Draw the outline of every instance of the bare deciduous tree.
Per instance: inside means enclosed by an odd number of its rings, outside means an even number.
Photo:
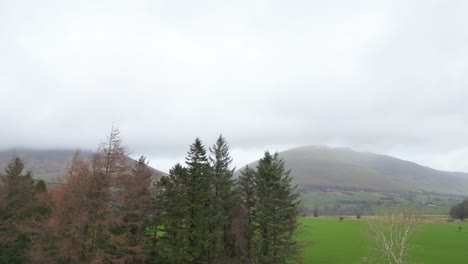
[[[33,260],[40,263],[44,259],[53,259],[61,263],[134,263],[138,260],[144,259],[142,249],[144,242],[140,240],[144,235],[144,219],[147,214],[145,210],[149,200],[148,188],[151,181],[151,174],[143,159],[132,173],[130,160],[127,156],[127,152],[121,143],[118,130],[113,128],[107,142],[100,147],[97,153],[93,154],[89,161],[75,155],[62,185],[54,191],[54,208],[50,219],[43,224],[44,236],[40,237],[33,246],[30,255]],[[44,251],[53,253],[43,256]]]
[[[403,264],[407,263],[408,249],[410,248],[409,239],[422,221],[422,214],[417,208],[406,206],[387,206],[374,218],[368,220],[368,231],[367,238],[371,241],[371,246],[375,252],[377,259],[371,261],[373,263]]]
[[[146,226],[149,222],[150,218],[151,194],[150,190],[152,178],[152,173],[145,158],[141,156],[129,173],[120,174],[116,181],[116,185],[117,191],[115,192],[117,207],[115,211],[116,215],[115,224],[111,238],[113,245],[114,251],[110,259],[114,263],[144,263],[148,255],[147,248],[150,238],[146,232]]]
[[[45,263],[49,261],[60,263],[85,263],[92,259],[90,257],[89,239],[90,213],[94,210],[90,205],[90,196],[94,188],[92,179],[93,175],[88,162],[81,158],[77,152],[74,157],[65,176],[63,185],[55,189],[52,193],[54,207],[50,218],[41,225],[42,235],[33,240],[29,254],[31,259],[32,263]]]

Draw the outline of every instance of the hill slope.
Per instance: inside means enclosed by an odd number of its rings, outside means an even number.
[[[366,152],[359,152],[346,148],[335,148],[316,146],[303,146],[278,153],[286,161],[286,167],[292,170],[292,175],[296,184],[303,185],[315,185],[329,187],[338,187],[397,192],[418,191],[424,191],[440,193],[461,194],[468,194],[468,173],[440,171],[411,162],[384,155],[380,155]],[[255,161],[249,166],[255,166]]]
[[[36,179],[42,179],[48,181],[53,181],[65,175],[67,167],[71,161],[77,150],[43,150],[21,149],[9,149],[11,150],[0,151],[0,169],[2,173],[7,164],[15,154],[20,157],[25,161],[25,169],[31,169],[33,173],[33,177]],[[166,174],[153,168],[152,169],[156,178]],[[81,155],[86,158],[91,156],[92,152],[88,151],[80,151]]]

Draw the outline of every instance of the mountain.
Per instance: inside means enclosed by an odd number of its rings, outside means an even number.
[[[44,150],[22,149],[11,149],[9,150],[0,151],[0,171],[3,172],[6,166],[13,156],[18,156],[24,160],[26,169],[30,169],[32,171],[34,179],[42,179],[48,181],[55,181],[56,179],[65,175],[68,166],[76,152],[76,150],[71,150],[67,149],[63,150]],[[91,151],[84,150],[79,152],[84,158],[88,158],[92,155]],[[159,177],[166,174],[156,169],[152,168],[155,178]],[[129,158],[135,162],[133,159]]]
[[[348,148],[335,148],[320,146],[304,146],[286,150],[278,154],[285,160],[286,168],[291,169],[291,173],[294,183],[300,185],[308,185],[335,188],[343,188],[395,192],[421,191],[450,194],[468,195],[468,173],[442,171],[419,165],[415,163],[384,155],[354,151]],[[256,166],[255,161],[248,166]]]
[[[286,167],[292,171],[294,183],[300,185],[318,186],[328,188],[336,188],[395,192],[404,193],[410,191],[423,191],[447,194],[468,195],[468,173],[440,171],[411,162],[384,155],[356,151],[346,148],[335,148],[320,146],[302,146],[278,153],[286,161]],[[26,162],[26,168],[32,170],[34,178],[53,181],[65,174],[68,165],[77,150],[50,150],[12,149],[10,150],[0,151],[0,171],[2,172],[14,154],[19,156]],[[154,169],[155,178],[166,174],[158,170]],[[85,157],[89,157],[92,152],[88,151],[79,151]],[[248,166],[255,166],[255,161]]]

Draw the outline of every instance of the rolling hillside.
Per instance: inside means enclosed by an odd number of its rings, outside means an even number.
[[[280,156],[285,159],[287,168],[291,169],[294,182],[299,185],[346,188],[361,190],[370,190],[402,193],[410,191],[421,191],[450,194],[463,195],[468,195],[468,173],[440,171],[411,162],[384,155],[380,155],[367,152],[359,152],[346,148],[334,148],[319,146],[304,146],[280,152]],[[17,149],[13,150],[0,151],[0,170],[2,170],[14,154],[19,155],[26,163],[26,168],[33,171],[34,178],[52,181],[65,174],[66,169],[76,150],[43,150]],[[91,156],[91,151],[80,151],[83,156]],[[154,169],[156,177],[166,173]],[[249,166],[256,166],[254,162]]]
[[[278,153],[285,160],[287,168],[291,169],[295,183],[299,185],[312,185],[328,187],[355,188],[357,189],[396,192],[420,191],[464,195],[468,194],[468,173],[440,171],[411,162],[384,155],[380,155],[367,152],[359,152],[346,148],[334,148],[318,146],[303,146]],[[254,162],[249,166],[256,166]]]

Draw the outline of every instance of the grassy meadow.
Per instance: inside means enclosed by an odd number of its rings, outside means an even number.
[[[301,252],[303,259],[303,263],[340,264],[344,263],[355,264],[365,263],[373,253],[370,249],[370,242],[365,239],[366,227],[366,219],[346,218],[341,222],[337,217],[302,217],[300,221],[298,240],[302,245]],[[458,222],[450,223],[435,219],[433,221],[423,223],[417,232],[415,233],[410,242],[411,247],[409,255],[411,263],[428,264],[455,263],[465,263],[468,258],[468,223],[462,223]],[[458,226],[462,226],[462,232],[458,232]]]

